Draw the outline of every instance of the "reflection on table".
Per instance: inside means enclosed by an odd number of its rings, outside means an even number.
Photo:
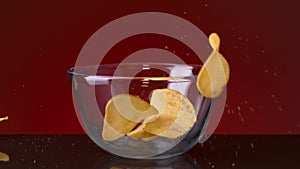
[[[164,159],[158,159],[144,160],[130,159],[122,158],[115,156],[111,155],[104,158],[100,158],[98,162],[95,165],[93,169],[150,169],[148,168],[155,169],[198,169],[200,168],[196,161],[194,161],[189,155],[185,155]]]
[[[85,135],[0,135],[0,151],[9,155],[9,162],[0,161],[0,169],[17,169],[22,168],[35,169],[53,169],[57,168],[68,169],[118,169],[141,169],[145,168],[164,169],[227,169],[263,169],[270,168],[275,169],[290,168],[292,169],[300,167],[299,163],[300,155],[300,135],[279,135],[275,136],[249,135],[217,135],[213,136],[203,144],[199,144],[184,155],[168,159],[160,160],[136,160],[120,158],[109,154],[97,146]]]

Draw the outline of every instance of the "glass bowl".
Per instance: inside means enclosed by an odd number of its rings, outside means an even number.
[[[68,75],[72,85],[73,97],[74,105],[79,122],[89,137],[99,146],[103,149],[111,153],[122,157],[140,159],[161,159],[179,155],[187,151],[197,144],[203,135],[210,108],[212,104],[212,100],[201,95],[196,86],[196,79],[201,67],[198,65],[190,65],[178,64],[137,63],[133,64],[108,64],[96,66],[85,66],[72,68],[68,70]],[[170,138],[157,136],[152,139],[148,140],[132,138],[125,135],[116,140],[110,141],[103,139],[102,135],[105,113],[105,106],[112,97],[122,94],[128,94],[137,96],[150,104],[151,92],[156,89],[164,89],[166,88],[177,91],[189,99],[195,110],[196,114],[196,121],[190,129],[182,136],[175,138]]]

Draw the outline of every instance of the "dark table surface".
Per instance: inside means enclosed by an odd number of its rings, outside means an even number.
[[[253,135],[215,135],[203,144],[199,144],[182,156],[161,160],[133,160],[121,158],[111,155],[99,148],[85,135],[0,135],[0,151],[8,154],[10,158],[9,162],[0,162],[0,169],[20,169],[24,168],[28,169],[53,168],[72,169],[76,168],[89,169],[140,169],[144,168],[167,169],[225,169],[300,169],[300,135],[277,135],[273,136]]]

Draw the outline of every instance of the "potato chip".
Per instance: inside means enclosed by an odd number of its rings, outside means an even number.
[[[177,138],[183,135],[191,129],[196,121],[196,113],[194,108],[191,102],[184,96],[179,92],[175,90],[169,89],[155,89],[152,93],[150,104],[156,108],[159,112],[158,116],[155,120],[145,123],[143,130],[152,134],[169,138]]]
[[[112,141],[117,139],[125,135],[131,131],[137,124],[146,118],[158,114],[158,111],[148,103],[140,98],[136,96],[125,94],[121,94],[116,96],[115,96],[109,100],[106,106],[105,110],[105,114],[102,135],[103,139],[108,141]]]
[[[201,94],[206,97],[210,98],[214,98],[219,96],[228,82],[229,78],[230,70],[229,65],[225,58],[219,52],[220,40],[217,34],[214,33],[209,36],[209,41],[213,49],[213,51],[205,62],[198,75],[197,82],[197,87]]]
[[[144,141],[148,141],[155,137],[156,137],[156,136],[150,133],[145,131],[144,128],[146,125],[146,123],[143,123],[140,125],[135,129],[126,135],[132,138],[138,139],[140,138],[144,140]]]
[[[7,162],[9,161],[9,157],[6,153],[0,152],[0,161]]]

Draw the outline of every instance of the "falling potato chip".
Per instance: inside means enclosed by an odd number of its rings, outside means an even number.
[[[157,136],[155,136],[155,135],[148,132],[144,130],[144,128],[146,125],[146,123],[143,123],[135,129],[126,135],[132,138],[138,139],[140,138],[144,140],[144,141],[148,141]]]
[[[217,34],[215,33],[214,33],[209,36],[209,42],[213,49],[213,51],[205,62],[199,73],[197,80],[197,87],[201,94],[206,97],[210,98],[214,98],[219,96],[228,82],[229,78],[230,70],[229,65],[225,58],[219,52],[220,40]]]
[[[103,139],[107,141],[112,141],[117,139],[125,135],[131,131],[137,124],[146,118],[158,114],[158,112],[155,108],[145,101],[140,98],[136,96],[125,94],[121,94],[116,96],[115,96],[109,100],[106,106],[105,110],[105,114],[102,135]]]
[[[190,130],[196,121],[196,113],[194,108],[191,102],[184,96],[180,92],[170,89],[155,89],[152,93],[150,104],[156,108],[159,112],[158,116],[155,120],[145,123],[143,130],[152,134],[169,138],[177,138],[183,135]]]
[[[0,161],[7,162],[9,161],[9,157],[6,153],[0,152]]]

